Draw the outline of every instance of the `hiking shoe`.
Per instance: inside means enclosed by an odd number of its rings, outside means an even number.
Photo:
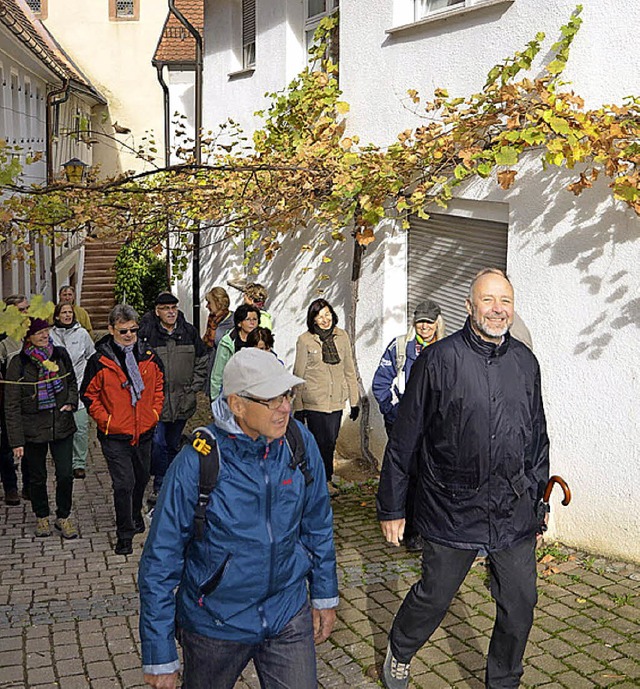
[[[46,537],[50,536],[51,532],[49,518],[47,515],[47,517],[39,518],[37,520],[35,532],[35,537]]]
[[[78,479],[83,480],[86,478],[86,472],[84,468],[77,468],[73,470],[73,475],[74,479]]]
[[[15,489],[5,493],[5,504],[9,506],[15,506],[20,505],[20,496],[17,490]]]
[[[409,673],[410,663],[402,663],[393,656],[389,643],[382,671],[382,680],[383,684],[386,689],[407,689],[409,685]]]
[[[141,515],[134,518],[133,522],[134,526],[134,533],[139,534],[144,533],[146,528],[144,520]]]
[[[147,499],[147,504],[151,507],[155,506],[157,502],[158,496],[158,492],[156,491],[152,491],[154,492],[150,493]]]
[[[114,549],[115,554],[122,555],[129,555],[133,553],[132,540],[130,539],[122,539],[118,538],[116,545]]]
[[[78,532],[71,519],[67,517],[68,518],[57,518],[54,525],[57,530],[60,531],[61,536],[66,539],[74,539],[78,537]]]

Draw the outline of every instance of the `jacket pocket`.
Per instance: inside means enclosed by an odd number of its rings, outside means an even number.
[[[515,495],[519,498],[526,492],[529,486],[529,482],[524,473],[525,472],[521,472],[508,479],[510,485]]]
[[[231,554],[229,553],[218,568],[211,577],[206,580],[200,585],[199,590],[201,596],[200,601],[201,602],[203,597],[212,594],[219,585],[228,568],[231,557]]]

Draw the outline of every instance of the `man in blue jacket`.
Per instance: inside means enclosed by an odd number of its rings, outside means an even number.
[[[229,360],[223,375],[223,394],[213,405],[214,423],[207,428],[215,440],[220,460],[218,479],[207,503],[203,538],[194,539],[194,522],[200,476],[198,452],[191,446],[182,449],[166,474],[140,564],[139,583],[141,603],[140,625],[144,681],[157,689],[176,688],[179,664],[174,635],[183,647],[183,683],[190,689],[232,689],[249,661],[253,660],[263,688],[315,689],[317,685],[314,643],[326,641],[334,625],[338,594],[330,501],[324,479],[324,468],[315,441],[305,428],[298,424],[305,448],[305,458],[312,482],[292,463],[293,453],[285,434],[289,423],[297,423],[290,416],[294,388],[305,381],[288,373],[272,354],[255,348],[243,349]]]
[[[461,330],[422,351],[413,368],[384,457],[378,493],[378,516],[386,541],[398,546],[405,527],[404,503],[411,458],[418,449],[420,466],[415,523],[424,540],[421,579],[410,589],[392,624],[382,679],[387,689],[405,689],[409,684],[410,660],[437,628],[479,551],[486,550],[491,572],[491,591],[496,603],[496,619],[488,653],[485,683],[489,689],[517,689],[523,672],[522,661],[537,601],[535,544],[543,513],[539,508],[549,474],[549,446],[542,400],[539,366],[533,353],[508,333],[513,321],[513,288],[502,270],[486,269],[474,278],[466,304],[469,317]]]

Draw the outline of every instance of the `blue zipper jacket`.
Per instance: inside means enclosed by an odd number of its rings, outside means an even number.
[[[254,441],[242,432],[222,397],[213,404],[214,424],[207,427],[217,439],[220,461],[219,476],[207,507],[207,523],[202,541],[191,540],[199,480],[199,454],[190,446],[183,448],[171,465],[165,477],[139,567],[140,629],[144,672],[152,674],[171,673],[179,668],[174,625],[203,636],[244,643],[256,643],[278,634],[303,606],[310,593],[313,608],[333,608],[339,604],[331,506],[324,478],[324,468],[315,442],[308,430],[302,426],[307,464],[315,480],[306,487],[302,471],[290,469],[291,453],[283,437],[267,444],[263,436]]]
[[[384,417],[386,424],[391,425],[396,421],[399,403],[403,393],[398,389],[395,381],[398,374],[397,365],[397,340],[404,341],[407,337],[401,336],[392,340],[382,356],[372,382],[372,391],[378,403],[380,410]],[[405,383],[408,382],[411,369],[417,358],[416,349],[416,337],[406,341],[406,356],[404,365]]]

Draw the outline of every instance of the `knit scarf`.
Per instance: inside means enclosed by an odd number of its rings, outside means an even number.
[[[38,348],[33,345],[25,343],[24,354],[33,362],[37,369],[38,374],[37,391],[37,405],[39,410],[47,410],[55,408],[56,404],[56,394],[60,393],[63,389],[63,385],[62,381],[59,377],[59,371],[50,370],[44,366],[44,362],[49,360],[53,353],[53,345],[50,339],[48,343],[44,348]]]
[[[140,399],[145,386],[142,380],[139,368],[134,353],[135,343],[125,346],[120,345],[114,341],[114,343],[125,355],[125,362],[126,372],[131,384],[130,387],[131,400],[132,406],[136,406],[138,400]]]
[[[59,319],[55,319],[54,321],[54,325],[56,328],[63,329],[70,329],[74,327],[76,325],[77,321],[75,317],[75,315],[71,323],[67,324],[62,323]]]
[[[335,325],[328,329],[323,329],[316,325],[314,327],[314,331],[320,338],[322,345],[322,359],[324,363],[331,365],[339,364],[341,360],[335,344]]]
[[[215,344],[215,338],[218,325],[226,318],[230,311],[226,310],[221,316],[217,317],[213,314],[209,314],[205,333],[202,339],[208,347],[213,347]]]

